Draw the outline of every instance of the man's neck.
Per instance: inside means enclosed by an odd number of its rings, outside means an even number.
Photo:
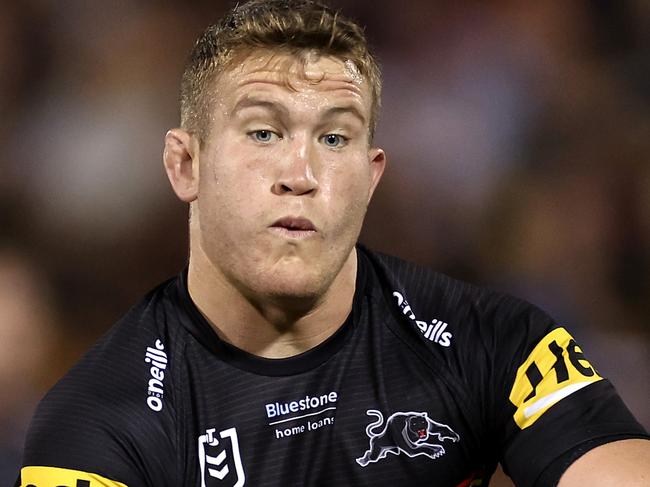
[[[188,291],[193,301],[221,339],[252,354],[268,358],[284,358],[296,355],[317,346],[336,332],[344,322],[351,311],[354,294],[357,268],[356,250],[354,248],[340,271],[325,292],[317,298],[279,298],[263,296],[248,296],[231,283],[209,260],[201,250],[192,252],[188,275]]]

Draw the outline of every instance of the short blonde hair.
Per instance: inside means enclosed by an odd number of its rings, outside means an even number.
[[[186,65],[181,84],[180,106],[182,127],[198,136],[201,143],[208,136],[210,125],[210,88],[217,76],[231,67],[234,59],[258,49],[265,49],[275,52],[291,54],[304,63],[308,53],[314,52],[320,55],[332,56],[345,61],[351,61],[368,83],[371,93],[371,112],[369,124],[369,135],[371,140],[376,127],[381,100],[381,75],[377,61],[371,53],[363,30],[358,24],[326,6],[309,0],[251,0],[230,10],[218,23],[209,26],[197,40]]]

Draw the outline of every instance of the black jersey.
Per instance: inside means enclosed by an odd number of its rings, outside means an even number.
[[[153,487],[312,486],[394,486],[405,481],[411,486],[448,487],[487,485],[498,461],[519,486],[552,486],[572,459],[594,446],[617,439],[647,436],[623,404],[611,384],[601,377],[568,332],[538,309],[518,299],[480,289],[392,257],[376,254],[359,246],[357,280],[352,312],[337,332],[319,346],[289,359],[267,359],[253,356],[220,340],[189,298],[185,273],[153,290],[97,343],[41,402],[28,433],[21,486],[40,487],[149,486]]]

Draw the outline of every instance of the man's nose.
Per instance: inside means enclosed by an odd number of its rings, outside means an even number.
[[[280,165],[277,177],[272,189],[273,193],[277,195],[291,194],[294,195],[310,195],[315,194],[318,188],[318,182],[314,173],[314,162],[315,151],[306,137],[296,137],[290,143],[288,153]]]

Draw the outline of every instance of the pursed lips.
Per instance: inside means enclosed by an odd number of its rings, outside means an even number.
[[[317,231],[316,227],[309,219],[302,217],[294,217],[290,216],[281,218],[275,221],[270,227],[275,232],[279,233],[284,236],[292,238],[306,238],[314,235]]]

